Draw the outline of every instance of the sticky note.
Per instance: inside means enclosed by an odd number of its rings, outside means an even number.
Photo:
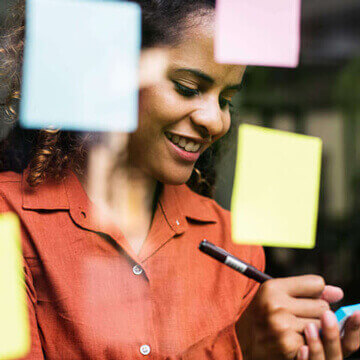
[[[251,125],[244,124],[239,127],[238,148],[233,192],[231,202],[232,234],[234,242],[270,246],[302,248],[313,248],[315,244],[320,181],[322,141],[318,138]]]
[[[25,286],[23,271],[19,221],[16,215],[11,213],[0,214],[0,314],[0,359],[10,359],[22,357],[30,350],[30,333],[28,321]]]
[[[217,0],[216,12],[215,51],[215,59],[221,63],[284,67],[296,67],[299,61],[300,43],[300,28],[301,0]]]
[[[137,126],[138,96],[138,69],[141,41],[141,11],[138,4],[127,2],[86,0],[81,1],[65,0],[31,0],[26,6],[26,34],[24,54],[23,82],[19,116],[22,126],[29,128],[43,128],[48,127],[79,131],[111,131],[130,132],[135,130]]]
[[[360,304],[354,304],[356,305],[351,305],[342,307],[338,309],[335,313],[338,323],[341,335],[343,335],[345,324],[348,318],[356,311],[360,311]]]

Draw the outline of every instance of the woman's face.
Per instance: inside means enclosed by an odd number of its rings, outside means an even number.
[[[188,180],[201,153],[228,131],[230,126],[229,104],[233,95],[237,92],[246,66],[225,65],[216,63],[214,59],[214,38],[213,21],[204,21],[203,24],[194,26],[186,32],[184,39],[175,47],[169,48],[167,69],[165,78],[161,81],[140,91],[139,110],[139,122],[137,131],[131,134],[129,149],[131,162],[151,177],[168,184],[182,184]]]

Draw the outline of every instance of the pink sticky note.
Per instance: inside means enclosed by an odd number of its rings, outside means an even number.
[[[215,57],[218,62],[223,63],[251,65],[286,67],[296,67],[299,61],[301,0],[217,0],[216,17]]]

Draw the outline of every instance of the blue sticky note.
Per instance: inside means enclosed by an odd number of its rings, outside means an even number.
[[[81,1],[65,0],[32,0],[27,3],[26,12],[26,33],[24,55],[22,98],[20,106],[20,120],[23,127],[30,128],[60,128],[65,130],[86,131],[111,131],[130,132],[136,130],[138,113],[138,67],[141,43],[141,10],[138,4],[125,2],[85,0]]]
[[[343,333],[344,328],[346,321],[354,312],[358,310],[360,311],[360,304],[354,304],[356,305],[351,305],[342,307],[335,312],[335,313],[341,333]]]

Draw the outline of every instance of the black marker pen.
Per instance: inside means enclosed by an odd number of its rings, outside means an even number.
[[[272,277],[260,271],[251,265],[244,262],[229,253],[223,249],[218,247],[204,239],[199,246],[200,251],[201,251],[237,271],[241,273],[249,278],[253,279],[260,283],[262,283],[267,280],[272,279]]]

